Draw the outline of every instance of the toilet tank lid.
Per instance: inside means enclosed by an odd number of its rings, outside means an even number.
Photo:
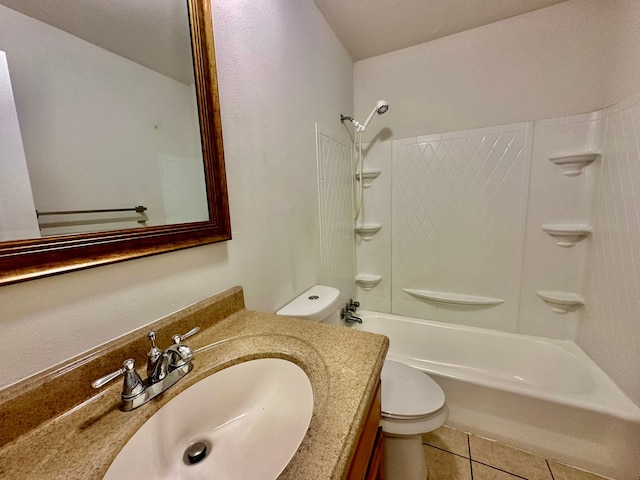
[[[329,286],[319,285],[315,285],[300,295],[276,312],[277,315],[290,316],[317,321],[321,321],[331,314],[338,306],[339,302],[339,290]]]

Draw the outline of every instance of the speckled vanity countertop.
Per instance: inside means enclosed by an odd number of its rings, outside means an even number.
[[[350,329],[246,310],[241,287],[235,287],[107,344],[0,392],[0,479],[72,480],[101,479],[123,446],[153,413],[182,391],[210,374],[237,363],[256,358],[275,357],[290,360],[304,369],[310,379],[314,394],[314,409],[309,429],[297,452],[278,479],[305,480],[342,479],[346,476],[375,391],[388,345],[386,337]],[[149,349],[146,334],[152,328],[158,330],[158,346],[168,346],[171,334],[184,332],[199,324],[203,330],[186,342],[196,350],[193,371],[160,396],[136,410],[124,413],[118,409],[121,380],[100,392],[92,391],[87,385],[94,379],[119,367],[124,358],[135,357],[137,366],[145,365],[144,353]]]

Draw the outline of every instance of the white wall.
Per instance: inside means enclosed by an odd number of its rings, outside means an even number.
[[[390,128],[395,138],[401,138],[532,120],[593,111],[607,106],[602,66],[607,59],[611,41],[609,3],[598,0],[571,0],[564,3],[388,54],[360,61],[355,64],[355,114],[358,119],[364,119],[378,99],[382,98],[390,102],[390,110],[368,129],[370,139],[382,124]]]
[[[36,207],[40,211],[116,208],[146,205],[150,225],[165,224],[160,177],[160,155],[171,155],[195,159],[201,157],[193,98],[193,86],[186,85],[11,9],[0,5],[0,45],[6,51],[14,86],[14,92]],[[106,224],[98,226],[104,229],[137,227],[136,223]],[[43,234],[61,233],[56,230],[46,229]]]
[[[633,0],[612,0],[604,3],[608,8],[605,17],[609,22],[606,29],[608,41],[610,42],[609,51],[606,67],[602,72],[605,77],[605,106],[611,106],[636,93],[640,88],[640,2]]]
[[[352,105],[352,61],[312,2],[293,0],[255,1],[213,1],[216,45],[233,239],[226,242],[18,284],[0,287],[0,326],[5,344],[0,385],[4,386],[238,283],[244,286],[247,307],[265,311],[274,311],[317,281],[320,265],[314,122],[333,126],[341,112],[348,112]]]

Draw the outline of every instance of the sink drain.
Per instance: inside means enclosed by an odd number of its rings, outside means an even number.
[[[189,465],[193,465],[199,463],[206,458],[207,454],[209,453],[210,447],[207,443],[203,441],[199,441],[194,443],[188,447],[185,451],[184,456],[184,461]]]

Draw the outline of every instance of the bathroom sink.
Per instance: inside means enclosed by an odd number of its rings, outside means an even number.
[[[281,473],[294,455],[305,435],[311,419],[313,407],[313,393],[309,379],[302,369],[293,363],[282,359],[268,358],[248,361],[229,367],[203,379],[180,393],[149,418],[122,449],[109,468],[104,478],[108,480],[137,479],[193,479],[274,480]]]

